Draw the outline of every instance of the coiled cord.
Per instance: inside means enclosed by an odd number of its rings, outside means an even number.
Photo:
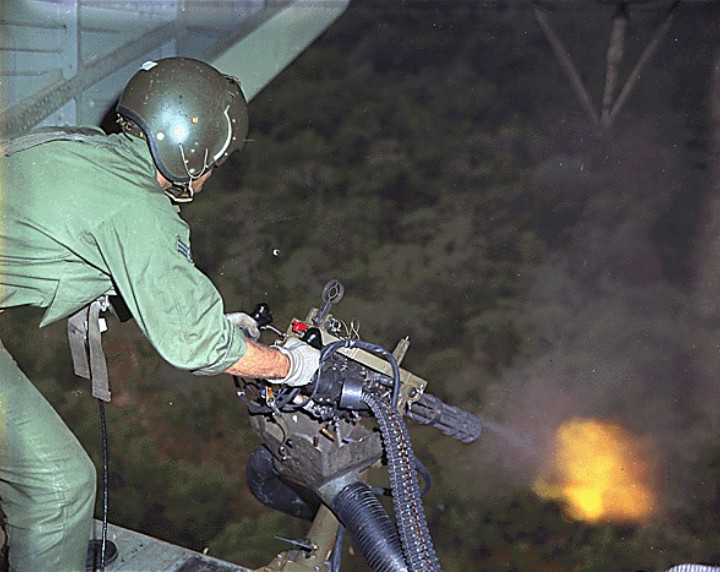
[[[106,563],[107,534],[108,520],[108,497],[109,493],[108,472],[108,453],[107,428],[104,404],[102,400],[98,399],[100,411],[102,446],[102,453],[103,471],[102,482],[103,480],[102,517],[101,548],[99,571],[104,572]]]

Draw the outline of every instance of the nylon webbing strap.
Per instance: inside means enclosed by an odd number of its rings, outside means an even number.
[[[100,313],[109,309],[107,297],[101,297],[68,318],[68,335],[75,374],[92,381],[92,396],[107,402],[111,401],[111,396],[105,356],[102,348],[101,333],[102,335]]]
[[[68,334],[69,342],[73,364],[75,374],[86,379],[91,379],[86,343],[88,323],[89,306],[86,306],[68,318]]]

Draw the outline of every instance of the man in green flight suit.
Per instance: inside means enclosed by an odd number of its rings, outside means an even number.
[[[214,169],[244,144],[248,124],[246,103],[238,82],[204,63],[183,57],[145,63],[126,86],[117,108],[123,133],[107,135],[95,129],[42,131],[9,142],[0,159],[0,308],[27,305],[46,308],[40,326],[68,317],[104,295],[119,294],[142,331],[163,358],[175,367],[201,375],[230,374],[268,379],[275,383],[305,385],[318,367],[319,352],[303,343],[273,348],[256,343],[257,326],[249,315],[224,313],[222,298],[209,280],[191,261],[188,225],[179,217],[176,203],[193,199]],[[73,434],[0,344],[0,501],[5,517],[11,571],[85,571],[96,484],[95,468]]]

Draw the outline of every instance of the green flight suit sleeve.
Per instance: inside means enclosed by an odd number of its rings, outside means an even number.
[[[177,368],[191,371],[198,375],[215,375],[224,372],[245,353],[246,343],[240,330],[231,325],[225,317],[222,300],[218,291],[206,276],[193,265],[189,249],[189,230],[187,224],[177,215],[165,196],[149,195],[145,204],[134,205],[130,212],[123,210],[113,214],[92,231],[92,239],[96,242],[118,290],[125,300],[141,330],[163,358]]]

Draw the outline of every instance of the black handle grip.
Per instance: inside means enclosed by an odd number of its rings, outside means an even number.
[[[446,435],[465,443],[470,443],[476,440],[481,434],[482,424],[479,418],[472,414],[456,407],[448,405],[438,398],[425,392],[417,402],[411,404],[408,409],[407,416],[418,424],[430,425],[440,430]]]
[[[257,323],[259,328],[262,328],[272,323],[273,319],[269,306],[265,303],[258,303],[250,315]]]

